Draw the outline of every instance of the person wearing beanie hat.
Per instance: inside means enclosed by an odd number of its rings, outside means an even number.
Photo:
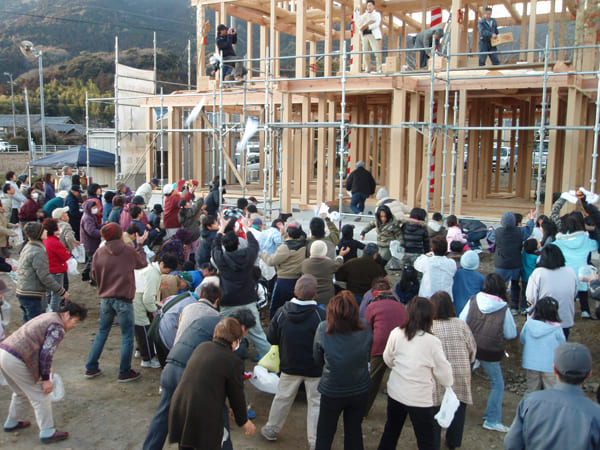
[[[23,229],[24,234],[28,239],[19,257],[19,265],[17,271],[17,286],[16,293],[20,306],[24,313],[24,323],[43,313],[42,300],[47,291],[51,291],[65,300],[69,299],[69,295],[60,283],[56,281],[49,271],[49,261],[46,249],[42,242],[46,237],[46,231],[41,223],[35,222],[28,222]]]
[[[145,201],[143,197],[141,196],[135,195],[130,202],[141,207],[145,205]]]
[[[261,436],[270,441],[274,441],[284,425],[300,385],[304,383],[307,400],[307,437],[310,449],[316,446],[316,435],[319,412],[320,398],[318,387],[322,372],[322,368],[315,362],[312,352],[312,344],[318,325],[326,318],[325,310],[319,307],[315,299],[318,289],[318,280],[310,275],[302,275],[295,284],[294,293],[294,298],[279,309],[270,324],[267,334],[270,343],[279,347],[281,377],[270,410],[268,421],[261,430]]]
[[[141,269],[147,266],[147,260],[143,248],[143,243],[147,237],[147,233],[137,237],[137,248],[128,245],[121,239],[122,231],[119,225],[114,223],[110,223],[101,228],[102,237],[107,240],[105,245],[99,248],[94,255],[92,263],[91,276],[96,281],[98,288],[98,295],[101,300],[99,330],[95,338],[90,351],[85,374],[86,378],[94,378],[102,373],[98,361],[100,357],[116,316],[121,330],[121,344],[120,363],[118,381],[123,382],[135,381],[141,375],[131,369],[131,361],[133,353],[134,329],[135,320],[133,302],[136,288],[134,270]]]
[[[315,240],[310,247],[310,257],[306,259],[302,262],[301,269],[303,275],[312,275],[317,281],[317,294],[315,300],[320,304],[327,305],[329,301],[335,294],[335,290],[333,282],[333,277],[335,273],[344,262],[343,251],[340,256],[336,256],[335,260],[331,260],[327,255],[328,248],[325,242],[321,240]]]
[[[584,345],[577,343],[564,343],[554,350],[554,372],[558,381],[553,389],[546,389],[529,394],[522,399],[518,406],[514,420],[504,440],[504,448],[510,450],[527,448],[536,449],[547,448],[594,449],[600,447],[600,406],[586,396],[582,388],[583,382],[590,377],[592,370],[592,360],[590,351]]]
[[[364,210],[364,204],[368,197],[375,193],[376,183],[370,172],[365,169],[365,165],[363,161],[357,161],[355,170],[351,172],[346,181],[346,190],[352,193],[352,197],[350,207],[354,214],[361,214]]]

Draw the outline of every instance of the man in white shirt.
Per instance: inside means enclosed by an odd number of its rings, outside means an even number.
[[[381,14],[375,10],[375,4],[374,0],[367,0],[366,11],[360,18],[360,23],[364,25],[361,28],[363,52],[369,49],[375,53],[376,63],[376,69],[378,73],[382,73],[382,55],[380,49],[380,43],[382,38],[381,27]],[[371,72],[371,54],[367,53],[363,53],[363,71],[367,72]]]
[[[62,170],[63,174],[59,182],[58,189],[58,191],[70,191],[72,183],[72,178],[73,172],[72,168],[68,166],[64,166]]]

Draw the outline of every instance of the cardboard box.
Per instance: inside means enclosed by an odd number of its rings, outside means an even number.
[[[397,56],[387,56],[386,59],[385,63],[383,66],[383,72],[388,73],[393,73],[400,72],[400,58]]]
[[[509,33],[505,33],[499,34],[494,38],[491,39],[491,45],[494,46],[505,44],[513,42],[513,36],[512,32],[507,32]]]
[[[446,67],[447,59],[441,56],[436,56],[435,61],[435,65],[434,70],[437,71],[441,70],[446,69]],[[431,69],[432,60],[431,56],[428,62],[428,68],[429,72]]]

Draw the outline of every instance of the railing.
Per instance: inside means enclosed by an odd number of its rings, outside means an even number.
[[[25,149],[21,149],[16,145],[9,145],[4,147],[0,147],[0,153],[29,153],[29,151]],[[54,153],[60,151],[66,150],[72,147],[72,145],[50,145],[46,144],[46,153]],[[33,152],[36,156],[36,159],[42,155],[42,145],[34,145]]]

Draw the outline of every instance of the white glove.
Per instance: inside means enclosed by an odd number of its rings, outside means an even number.
[[[562,198],[573,204],[576,204],[578,199],[574,193],[575,192],[570,191],[568,192],[564,192],[561,194],[561,198]]]

